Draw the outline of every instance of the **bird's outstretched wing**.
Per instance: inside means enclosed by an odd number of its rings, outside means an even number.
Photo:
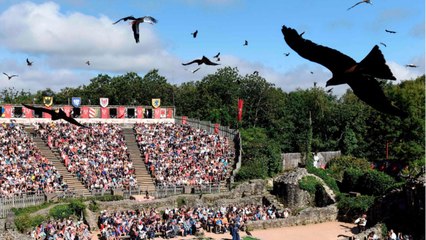
[[[347,9],[348,10],[349,10],[362,3],[364,3],[364,1],[359,1],[361,2],[358,2],[352,6]]]
[[[360,78],[352,81],[348,81],[348,84],[352,89],[355,95],[360,99],[370,106],[379,111],[388,114],[401,117],[407,117],[408,114],[395,106],[391,102],[385,95],[379,83],[374,77],[370,77],[365,75]]]
[[[27,65],[30,66],[31,66],[33,62],[29,61],[28,57],[26,60]]]
[[[190,65],[194,63],[197,63],[198,65],[202,64],[202,61],[200,59],[196,59],[195,60],[185,63],[183,63],[181,64],[185,66]]]
[[[318,63],[329,69],[332,73],[338,72],[342,72],[355,65],[356,63],[352,58],[334,49],[319,45],[309,40],[302,38],[295,29],[289,28],[283,25],[282,31],[285,40],[288,45],[296,52],[302,57],[314,62]]]
[[[134,38],[137,44],[139,41],[139,23],[141,23],[136,21],[132,23],[132,28],[134,36]]]
[[[151,24],[155,24],[159,21],[157,19],[151,16],[145,16],[141,18],[139,18],[143,20],[143,22],[146,22]]]
[[[46,113],[51,114],[52,117],[54,113],[55,115],[55,110],[51,109],[44,108],[40,107],[36,107],[25,104],[21,104],[24,106],[29,109],[31,109],[37,111],[41,111]]]
[[[220,65],[220,64],[212,62],[211,60],[204,56],[203,56],[201,60],[202,62],[203,63],[207,65]]]
[[[212,58],[219,58],[220,54],[220,52],[219,52]]]
[[[122,18],[113,23],[114,24],[115,24],[121,21],[134,20],[136,20],[136,18],[132,16],[129,16]]]

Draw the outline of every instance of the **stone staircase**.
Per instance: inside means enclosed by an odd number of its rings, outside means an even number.
[[[127,145],[129,154],[132,161],[135,169],[135,174],[138,184],[140,187],[141,191],[145,192],[147,189],[150,194],[155,191],[155,187],[153,179],[150,175],[147,170],[139,148],[136,142],[135,134],[132,128],[123,128],[123,135]]]
[[[30,136],[30,133],[36,145],[40,150],[42,155],[43,156],[50,160],[57,170],[63,177],[63,181],[68,185],[68,189],[75,192],[77,196],[91,196],[91,194],[87,188],[75,177],[69,172],[61,161],[59,153],[54,150],[52,151],[47,145],[41,138],[41,137],[37,135],[33,135],[33,128],[24,128]]]

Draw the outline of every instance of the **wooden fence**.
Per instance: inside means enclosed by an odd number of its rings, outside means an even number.
[[[33,194],[31,195],[21,195],[9,197],[1,197],[0,200],[0,218],[6,218],[7,214],[10,213],[12,208],[22,208],[30,206],[33,206],[41,204],[45,202],[45,195],[43,194]]]

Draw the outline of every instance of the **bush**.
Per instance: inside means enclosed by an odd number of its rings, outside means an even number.
[[[91,200],[88,207],[90,211],[95,212],[96,212],[100,209],[99,205],[95,200]]]
[[[68,204],[64,204],[66,205],[58,205],[51,208],[49,212],[49,216],[53,217],[55,219],[60,219],[67,218],[73,214],[74,213],[72,209],[70,208]]]
[[[72,213],[78,216],[80,216],[84,211],[86,207],[86,205],[80,200],[76,199],[72,199],[68,205],[69,208],[71,209]]]
[[[364,173],[365,172],[360,169],[350,168],[344,172],[342,182],[342,191],[346,192],[353,191],[359,191],[359,189],[357,189],[359,179],[361,178]]]
[[[319,177],[324,181],[326,185],[332,189],[335,193],[339,193],[340,191],[337,184],[336,180],[332,177],[331,171],[327,169],[321,169],[314,167],[312,166],[314,165],[307,165],[306,168],[308,172],[315,175]]]
[[[39,225],[47,219],[43,216],[39,215],[33,216],[29,216],[29,214],[21,214],[15,218],[15,225],[18,231],[22,232],[22,233],[29,229],[30,229]]]
[[[368,211],[368,210],[374,203],[375,197],[373,196],[361,195],[362,196],[351,197],[347,195],[343,194],[340,194],[339,197],[338,201],[337,206],[339,210],[340,214],[351,219]]]
[[[307,191],[311,194],[315,194],[317,187],[317,186],[321,186],[321,184],[315,177],[311,176],[304,176],[303,178],[299,180],[299,187],[302,189]]]
[[[390,176],[385,173],[379,171],[373,170],[369,170],[362,175],[358,181],[358,185],[357,188],[362,194],[378,196],[383,195],[387,192],[387,190],[395,186],[396,181]]]
[[[366,159],[351,157],[353,156],[342,156],[331,160],[328,164],[327,169],[329,169],[332,174],[333,178],[337,179],[337,180],[341,181],[346,170],[351,168],[356,169],[363,171],[368,171],[370,168],[370,161],[369,163]]]
[[[183,197],[178,197],[176,200],[178,208],[179,208],[187,204],[186,199]]]

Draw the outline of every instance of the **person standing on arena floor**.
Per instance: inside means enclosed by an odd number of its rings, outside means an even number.
[[[362,216],[357,219],[356,219],[354,223],[357,224],[358,228],[358,233],[363,232],[361,231],[365,231],[366,227],[367,219],[366,220],[367,215],[366,214],[362,214]]]

